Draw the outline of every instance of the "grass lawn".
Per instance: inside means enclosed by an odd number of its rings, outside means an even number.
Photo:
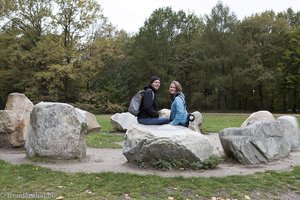
[[[181,200],[192,199],[233,199],[296,199],[300,197],[300,166],[296,167],[290,172],[267,172],[244,176],[229,176],[221,178],[207,178],[201,177],[187,178],[179,177],[171,178],[147,175],[143,176],[125,173],[67,173],[55,171],[37,166],[27,164],[17,165],[10,164],[0,160],[0,199],[21,199],[20,197],[28,195],[48,195],[49,199],[55,199],[60,196],[64,199],[123,199],[177,199]],[[124,134],[117,133],[113,133],[110,122],[110,115],[98,115],[97,117],[102,127],[100,133],[94,133],[87,136],[87,145],[92,147],[101,148],[121,148],[115,144],[124,140]],[[204,114],[205,121],[201,131],[204,133],[217,132],[228,127],[238,127],[249,115],[213,114]]]
[[[27,164],[15,165],[0,161],[0,170],[1,168],[0,182],[1,194],[0,199],[21,199],[11,197],[23,194],[50,194],[53,200],[61,195],[65,199],[125,199],[166,199],[214,199],[211,197],[216,197],[224,199],[247,199],[248,196],[252,199],[282,199],[280,194],[291,194],[300,196],[300,167],[295,167],[292,172],[283,172],[279,173],[275,172],[258,173],[250,176],[229,176],[222,178],[205,178],[201,177],[187,178],[180,177],[170,178],[149,175],[143,176],[124,173],[65,173],[52,170]]]

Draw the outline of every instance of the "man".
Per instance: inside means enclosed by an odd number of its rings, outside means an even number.
[[[145,92],[144,95],[140,110],[141,110],[137,118],[138,123],[146,125],[158,125],[165,124],[169,123],[169,119],[164,117],[159,117],[159,114],[157,110],[157,99],[156,94],[158,90],[160,87],[160,78],[156,76],[152,76],[150,79],[150,84],[144,87]]]

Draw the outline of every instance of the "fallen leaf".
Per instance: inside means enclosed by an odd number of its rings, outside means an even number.
[[[57,200],[63,200],[65,198],[62,196],[60,196],[55,199]]]
[[[247,195],[245,195],[245,199],[248,200],[252,199]]]
[[[168,200],[174,200],[174,198],[172,197],[168,197]]]
[[[88,190],[86,190],[86,193],[91,194],[92,194],[92,191]]]

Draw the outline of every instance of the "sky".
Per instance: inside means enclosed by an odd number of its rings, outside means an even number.
[[[97,0],[103,9],[103,13],[113,25],[119,29],[123,29],[129,33],[138,33],[139,28],[143,26],[146,19],[150,17],[154,10],[160,8],[170,6],[174,11],[183,10],[187,13],[193,13],[199,16],[209,15],[213,7],[217,4],[218,0]],[[288,8],[292,8],[295,12],[300,10],[300,0],[223,0],[221,1],[224,5],[229,7],[231,12],[235,13],[238,19],[242,20],[246,17],[256,13],[260,13],[268,10],[272,10],[277,13],[282,11],[286,11]]]

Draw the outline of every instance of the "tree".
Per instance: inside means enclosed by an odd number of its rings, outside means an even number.
[[[5,97],[12,92],[25,92],[26,88],[30,85],[35,70],[39,69],[38,64],[32,59],[31,52],[36,46],[42,36],[47,30],[45,25],[50,14],[49,1],[45,0],[45,1],[30,0],[26,1],[18,0],[20,1],[4,1],[4,12],[2,12],[3,26],[1,26],[1,31],[0,46],[3,57],[1,57],[2,66],[1,64],[1,84],[7,85],[3,92]]]
[[[139,33],[134,38],[133,50],[131,54],[134,60],[133,64],[134,68],[131,82],[134,89],[130,94],[134,94],[142,84],[147,84],[148,78],[155,74],[163,79],[160,91],[167,92],[168,84],[172,79],[177,79],[182,83],[184,88],[190,87],[190,71],[189,69],[195,56],[192,52],[188,52],[192,49],[190,45],[194,40],[192,39],[197,35],[202,24],[200,19],[193,14],[187,14],[183,11],[174,12],[170,7],[156,9],[149,18],[145,22],[143,27],[141,27]],[[167,98],[160,98],[160,106],[169,106],[169,102]],[[187,96],[189,96],[189,90],[187,89]]]
[[[266,109],[273,110],[274,106],[276,87],[276,75],[275,71],[284,48],[284,42],[285,34],[288,29],[287,22],[281,19],[276,19],[275,13],[271,11],[266,11],[266,12],[245,19],[240,26],[240,30],[243,47],[242,52],[244,56],[243,66],[241,66],[247,73],[244,75],[251,79],[248,83],[248,92],[247,98],[253,101],[254,109]]]
[[[37,78],[38,76],[40,80],[45,74],[45,79],[52,77],[57,81],[55,82],[61,86],[59,87],[53,87],[52,90],[58,90],[54,93],[59,94],[59,101],[68,102],[74,102],[78,100],[79,96],[78,90],[79,90],[77,83],[74,80],[76,76],[75,71],[76,73],[76,68],[75,64],[79,62],[81,58],[80,51],[80,43],[84,38],[85,34],[91,26],[95,23],[97,19],[101,19],[101,10],[100,5],[95,2],[97,1],[91,0],[84,1],[82,0],[56,0],[54,2],[54,6],[59,8],[57,13],[53,13],[52,18],[53,19],[52,24],[54,30],[57,33],[61,32],[61,40],[56,41],[61,43],[64,50],[59,52],[63,52],[63,58],[60,63],[51,63],[42,71],[38,72]]]
[[[203,89],[207,95],[213,95],[216,102],[211,103],[217,105],[216,109],[226,109],[230,108],[229,102],[230,102],[229,98],[234,94],[233,88],[232,77],[232,71],[235,65],[235,58],[237,46],[237,41],[235,37],[235,33],[239,22],[235,14],[230,11],[229,7],[224,5],[220,2],[218,2],[215,7],[213,7],[211,14],[205,16],[206,26],[203,35],[201,44],[203,49],[201,57],[205,58],[204,63],[204,70],[200,70],[205,73],[207,77],[207,82]]]
[[[59,8],[57,13],[54,13],[53,16],[54,21],[53,23],[57,29],[58,33],[61,30],[55,25],[59,25],[62,31],[63,40],[63,44],[67,51],[65,57],[68,64],[71,62],[74,51],[76,47],[77,42],[85,36],[85,32],[89,29],[91,25],[95,23],[97,19],[101,19],[101,7],[96,1],[92,0],[55,0],[55,5]]]
[[[281,83],[282,83],[281,87],[286,95],[283,95],[284,100],[283,105],[284,108],[292,108],[292,111],[295,112],[297,111],[297,106],[299,106],[299,98],[300,96],[298,95],[300,91],[300,27],[297,27],[295,31],[289,32],[288,37],[287,44],[287,48],[284,52],[283,56],[282,57],[282,61],[280,64],[280,68],[278,68],[281,76],[280,77]]]

